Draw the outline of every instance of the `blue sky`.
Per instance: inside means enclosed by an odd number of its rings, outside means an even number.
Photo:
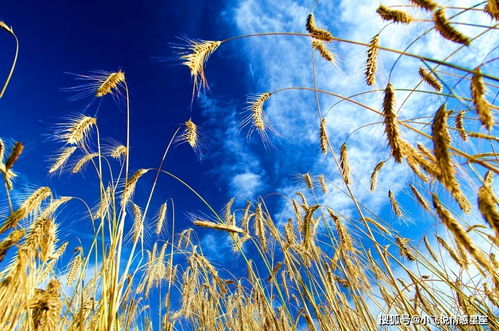
[[[0,100],[1,137],[8,141],[21,140],[27,147],[17,166],[19,189],[28,191],[34,187],[49,184],[57,195],[77,195],[92,200],[98,187],[90,170],[75,176],[64,174],[47,178],[50,160],[61,146],[49,138],[55,124],[65,120],[68,114],[82,112],[90,99],[69,102],[70,93],[60,90],[78,84],[68,73],[86,74],[93,70],[124,70],[131,93],[131,169],[156,167],[173,131],[192,114],[193,119],[203,130],[205,143],[201,160],[187,145],[177,145],[167,158],[166,168],[191,184],[219,211],[232,196],[238,196],[236,207],[244,206],[245,200],[278,192],[291,196],[297,191],[305,191],[305,186],[299,175],[309,171],[314,177],[323,173],[330,184],[330,193],[317,198],[345,215],[355,217],[351,201],[340,189],[342,185],[334,162],[320,153],[314,94],[301,91],[288,91],[273,95],[264,109],[277,134],[271,136],[273,147],[265,149],[256,133],[247,139],[247,132],[239,128],[248,96],[290,86],[313,86],[309,39],[300,37],[268,37],[244,39],[223,44],[209,60],[206,69],[210,89],[191,104],[192,83],[188,70],[180,65],[172,45],[181,42],[179,36],[218,41],[239,34],[275,31],[304,32],[304,21],[316,1],[268,0],[228,1],[105,1],[70,2],[59,0],[42,3],[38,1],[4,1],[0,4],[0,19],[13,26],[22,43],[16,71],[4,98]],[[335,151],[348,138],[355,192],[362,203],[383,217],[407,236],[417,237],[434,226],[435,220],[418,209],[408,193],[408,183],[416,178],[406,168],[387,161],[375,194],[366,191],[373,166],[389,156],[382,125],[372,125],[348,137],[350,133],[364,124],[380,121],[379,117],[344,102],[328,110],[338,100],[322,95],[319,101],[328,121],[328,127]],[[320,2],[314,13],[318,23],[342,38],[368,42],[384,25],[375,12],[378,2],[364,1],[353,7],[349,0]],[[333,43],[330,47],[337,57],[337,65],[333,66],[316,56],[318,87],[348,95],[366,90],[363,74],[365,48]],[[208,213],[201,203],[181,185],[167,178],[161,178],[154,200],[157,206],[172,196],[175,202],[178,231],[190,225],[186,213]],[[109,98],[100,103],[98,119],[102,136],[124,141],[124,110]],[[239,259],[230,252],[223,234],[200,230],[199,236],[214,264],[225,266]],[[497,51],[490,53],[495,43],[491,33],[481,38],[454,60],[470,68],[497,55]],[[428,29],[430,25],[414,24],[410,26],[391,25],[382,33],[381,43],[392,48],[403,48],[411,37]],[[411,52],[438,58],[444,56],[457,45],[443,40],[433,31],[412,47]],[[417,95],[405,104],[401,117],[431,116],[444,99],[440,96],[424,97]],[[391,80],[397,88],[411,88],[417,80],[417,69],[421,64],[414,60],[405,60],[398,64]],[[14,44],[6,33],[0,35],[0,77],[5,77]],[[83,239],[89,225],[78,219],[61,219],[61,228],[71,224],[71,230],[59,233],[62,240],[70,240],[79,234]],[[380,60],[377,88],[385,88],[394,56],[385,53]],[[398,221],[387,204],[386,191],[391,189],[404,204],[405,217]],[[268,195],[268,201],[276,220],[285,219],[289,212],[281,199]],[[375,108],[381,107],[382,93],[363,96],[359,100]],[[487,17],[469,13],[461,17],[463,22],[490,22]],[[82,215],[77,205],[69,205],[64,214]],[[462,32],[473,35],[481,30],[461,25]],[[149,183],[146,179],[146,186],[138,190],[137,197],[144,197]],[[427,17],[423,11],[410,10],[417,17]],[[486,67],[489,72],[497,71],[497,64]],[[91,116],[95,113],[95,103],[88,111]],[[459,6],[467,1],[451,1]],[[477,151],[484,146],[472,146]],[[388,5],[396,1],[382,1]]]

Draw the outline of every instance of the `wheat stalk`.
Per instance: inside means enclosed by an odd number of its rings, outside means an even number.
[[[138,181],[142,176],[148,172],[148,169],[139,169],[133,174],[125,184],[125,187],[121,197],[121,205],[122,207],[126,206],[126,205],[132,196],[135,190],[136,185]]]

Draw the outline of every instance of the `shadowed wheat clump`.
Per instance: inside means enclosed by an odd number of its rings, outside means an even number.
[[[426,325],[398,324],[399,330],[432,329],[438,316],[466,316],[467,323],[457,321],[459,329],[476,330],[475,318],[491,329],[499,329],[499,263],[496,259],[499,233],[499,211],[493,176],[499,172],[495,121],[498,80],[491,71],[497,57],[470,68],[451,62],[453,55],[474,51],[472,45],[484,35],[496,34],[495,21],[481,26],[482,33],[468,37],[459,31],[462,26],[478,24],[461,21],[468,10],[497,19],[499,5],[493,0],[468,8],[444,7],[432,0],[410,0],[411,6],[432,18],[423,20],[400,6],[380,5],[376,11],[387,24],[397,23],[399,29],[418,24],[428,27],[442,43],[461,46],[436,59],[386,47],[383,29],[364,41],[341,39],[341,31],[334,35],[323,26],[332,18],[318,16],[320,28],[313,13],[303,18],[303,31],[262,33],[232,37],[221,41],[189,40],[181,48],[180,60],[193,78],[193,100],[207,84],[205,68],[209,57],[231,40],[247,38],[305,38],[311,54],[317,53],[330,63],[339,57],[327,46],[335,43],[358,48],[365,64],[361,94],[377,95],[378,106],[367,105],[358,95],[349,96],[318,88],[314,60],[311,75],[315,86],[291,86],[259,93],[250,100],[240,127],[258,132],[266,145],[272,131],[269,100],[278,94],[296,90],[345,102],[376,116],[374,134],[384,143],[374,162],[364,169],[358,161],[359,148],[333,130],[336,112],[325,113],[316,102],[315,132],[317,157],[333,166],[322,172],[304,168],[299,174],[301,189],[282,198],[284,211],[275,211],[267,198],[260,197],[248,200],[232,197],[220,212],[196,191],[196,185],[166,170],[165,161],[174,141],[198,149],[204,134],[189,116],[174,132],[157,167],[130,169],[130,111],[129,91],[124,70],[89,77],[93,97],[123,99],[126,112],[126,142],[102,149],[99,118],[80,114],[54,132],[62,146],[47,167],[48,173],[77,176],[86,171],[86,180],[95,180],[95,199],[86,202],[78,197],[78,187],[71,187],[75,196],[57,196],[45,185],[23,194],[15,185],[16,168],[24,150],[23,143],[6,144],[0,139],[0,170],[5,186],[4,210],[0,225],[0,330],[255,330],[378,330],[381,314],[406,315],[431,321]],[[159,176],[176,181],[207,207],[200,215],[191,214],[192,226],[178,233],[174,196],[155,205],[153,196],[160,187]],[[199,233],[215,233],[232,244],[235,263],[224,266],[205,255]],[[73,238],[61,243],[62,219],[74,217],[61,209],[68,204],[85,207],[77,216],[89,229],[90,242]],[[429,218],[434,226],[423,234],[408,238],[395,228],[394,219],[418,223]],[[406,104],[415,95],[421,108],[429,108],[424,116],[415,117]],[[361,196],[383,201],[388,213],[371,210]],[[349,201],[349,210],[332,207],[329,195]],[[402,87],[394,77],[397,71],[412,68]],[[390,174],[395,169],[405,169],[410,179],[393,180]],[[13,28],[0,21],[0,28],[17,41]],[[17,58],[17,52],[0,97],[9,83]],[[385,66],[392,65],[389,77],[378,69]],[[455,325],[439,325],[442,330],[453,330]],[[438,95],[439,103],[424,101]],[[410,59],[401,70],[397,63]],[[423,36],[413,35],[407,45]],[[361,127],[350,134],[363,135]],[[389,55],[401,56],[394,63]]]

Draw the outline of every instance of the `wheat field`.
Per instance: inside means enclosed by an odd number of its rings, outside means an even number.
[[[0,170],[5,188],[1,196],[0,249],[0,330],[386,330],[466,330],[499,329],[499,212],[494,177],[499,171],[497,124],[499,80],[495,45],[485,56],[480,50],[481,40],[498,41],[499,1],[493,0],[472,2],[466,7],[429,0],[412,0],[393,5],[381,3],[373,13],[383,20],[382,28],[361,40],[342,38],[342,32],[327,28],[331,18],[320,15],[322,2],[317,1],[301,19],[302,31],[262,31],[212,40],[182,38],[174,47],[177,63],[191,73],[191,106],[210,91],[209,58],[230,50],[229,44],[252,46],[296,39],[309,57],[302,58],[290,51],[283,55],[301,62],[307,75],[304,85],[284,86],[251,95],[239,115],[237,131],[265,155],[282,153],[275,145],[297,133],[279,132],[286,119],[276,123],[276,108],[293,108],[294,92],[307,101],[307,117],[297,117],[305,137],[293,144],[313,142],[317,159],[329,165],[319,172],[316,164],[294,176],[292,190],[281,192],[272,187],[249,199],[235,195],[222,206],[211,203],[214,195],[200,194],[198,182],[169,171],[169,156],[182,146],[193,150],[191,162],[196,162],[210,148],[206,133],[192,110],[171,134],[162,151],[152,151],[160,161],[155,167],[138,167],[137,151],[148,147],[133,145],[134,112],[126,69],[78,75],[83,83],[69,92],[83,95],[92,107],[105,99],[114,99],[121,112],[78,113],[55,127],[50,137],[60,148],[50,161],[39,160],[53,181],[80,175],[95,188],[92,199],[79,198],[78,186],[67,188],[72,195],[60,196],[49,186],[34,187],[30,192],[19,192],[16,165],[25,155],[23,143],[0,140]],[[175,196],[158,204],[154,194],[163,189],[160,178],[168,178],[204,208],[187,215],[175,213]],[[345,83],[341,91],[330,89],[322,78],[339,74],[352,48],[363,58],[354,71],[359,86]],[[7,77],[2,77],[0,98],[9,93],[22,39],[15,34],[15,27],[26,22],[0,22],[0,31],[16,42]],[[202,237],[211,232],[226,241],[238,264],[221,262],[209,254]],[[105,140],[100,118],[116,116],[124,133],[123,142]],[[86,224],[87,240],[59,235],[66,232],[61,219],[73,217]],[[369,151],[359,151],[355,139],[382,141],[371,163],[358,161],[368,159]],[[424,48],[410,47],[431,34],[433,45],[442,45],[437,57],[427,56]],[[401,223],[419,224],[424,218],[435,225],[425,232],[401,233]],[[392,48],[391,29],[418,31],[404,36],[403,48]],[[408,180],[402,190],[385,182],[403,170]],[[279,67],[279,72],[303,73],[300,68]],[[356,125],[346,136],[331,129],[344,126],[347,130]],[[460,58],[479,59],[480,64],[470,66]],[[397,79],[402,72],[411,72],[409,81]],[[353,119],[365,116],[368,122],[361,125]],[[410,109],[424,107],[424,115]],[[261,56],[281,56],[271,51]],[[24,140],[22,131],[14,139]],[[374,104],[365,97],[376,96]]]

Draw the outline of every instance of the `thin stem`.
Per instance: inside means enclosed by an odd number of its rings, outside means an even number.
[[[10,81],[16,66],[17,61],[19,52],[19,41],[16,35],[12,32],[13,37],[15,38],[16,44],[15,54],[13,62],[10,70],[6,80],[2,89],[0,92],[0,98],[2,98],[8,85]]]

